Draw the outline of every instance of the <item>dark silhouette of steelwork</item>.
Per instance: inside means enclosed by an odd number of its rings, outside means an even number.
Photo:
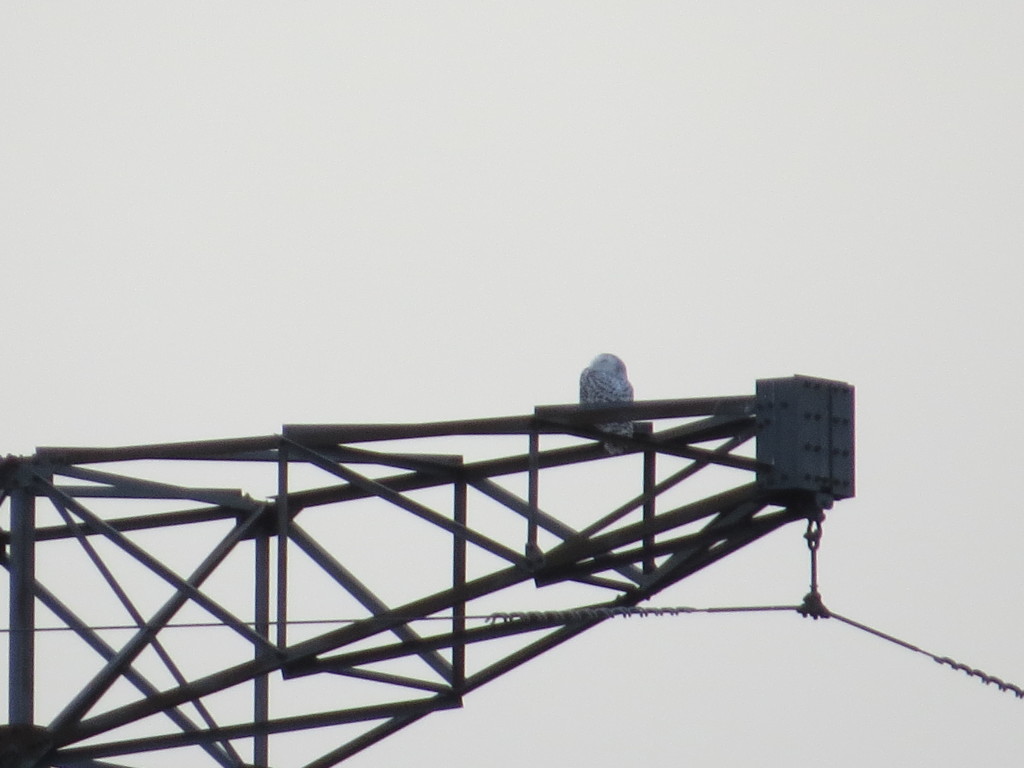
[[[461,707],[464,695],[791,522],[818,520],[835,499],[853,496],[853,388],[837,381],[794,377],[759,381],[756,396],[644,401],[612,408],[538,407],[532,415],[419,424],[286,425],[280,435],[113,448],[39,448],[34,455],[0,460],[0,495],[8,526],[0,532],[0,563],[9,571],[9,725],[0,727],[0,768],[136,766],[161,753],[187,765],[327,768],[437,710]],[[627,455],[608,456],[595,423],[634,421],[633,437],[617,438]],[[220,478],[239,475],[238,487],[225,487]],[[493,620],[513,609],[518,620]],[[744,449],[756,437],[756,452]]]

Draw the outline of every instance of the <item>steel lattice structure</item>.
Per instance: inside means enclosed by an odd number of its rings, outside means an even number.
[[[757,395],[639,402],[614,408],[539,407],[530,415],[423,424],[289,425],[279,435],[117,448],[40,448],[32,457],[8,457],[0,463],[2,565],[9,571],[9,725],[0,728],[0,766],[106,768],[163,764],[327,768],[435,711],[461,706],[464,695],[601,622],[793,521],[818,519],[834,499],[853,496],[853,389],[839,381],[794,377],[758,381]],[[599,424],[630,419],[638,426],[624,456],[611,456],[602,448]],[[524,613],[515,621],[483,621],[489,613],[537,607],[564,609]],[[484,457],[468,456],[470,445],[483,446]],[[238,488],[220,481],[239,476]]]

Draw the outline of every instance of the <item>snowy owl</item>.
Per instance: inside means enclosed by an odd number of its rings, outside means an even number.
[[[627,377],[626,367],[622,360],[615,355],[604,353],[594,358],[588,367],[583,370],[580,377],[580,402],[582,406],[599,407],[633,402],[633,388]],[[597,424],[598,429],[613,434],[629,437],[633,435],[633,422]],[[614,455],[622,454],[625,450],[623,446],[610,442],[604,442],[607,453]]]

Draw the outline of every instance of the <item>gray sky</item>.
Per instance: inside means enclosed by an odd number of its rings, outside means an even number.
[[[1022,460],[1020,386],[1024,80],[1024,10],[1018,3],[458,3],[98,2],[75,5],[11,2],[0,5],[0,236],[4,412],[0,453],[31,453],[36,445],[111,445],[271,433],[290,422],[414,421],[512,414],[575,399],[578,371],[599,351],[623,356],[640,399],[752,393],[755,379],[801,373],[849,381],[858,388],[858,498],[838,504],[826,522],[821,566],[824,600],[836,611],[1023,686],[1020,543],[1024,527],[1015,488]],[[566,756],[598,768],[630,764],[1008,765],[1024,748],[1024,702],[838,623],[761,615],[612,621],[470,696],[463,711],[436,714],[349,761],[352,766],[552,765]],[[659,605],[798,602],[806,590],[806,553],[794,525],[660,596]]]

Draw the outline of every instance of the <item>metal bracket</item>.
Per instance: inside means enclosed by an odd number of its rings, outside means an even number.
[[[763,466],[757,473],[758,485],[765,490],[792,491],[809,491],[839,499],[853,497],[855,493],[854,460],[854,388],[845,382],[802,376],[757,380],[756,392],[757,444],[756,457]]]

